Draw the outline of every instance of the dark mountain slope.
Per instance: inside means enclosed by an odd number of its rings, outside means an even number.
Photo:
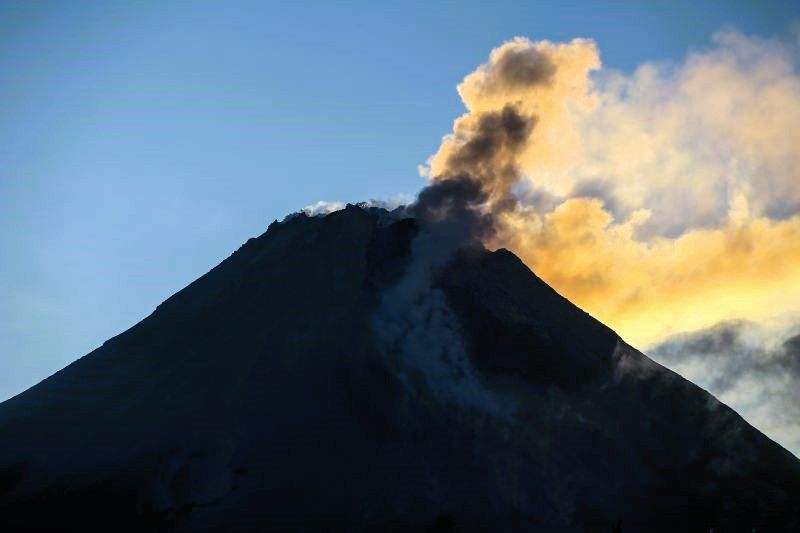
[[[321,219],[297,215],[249,241],[223,263],[163,303],[145,320],[36,386],[0,406],[0,524],[14,530],[53,528],[162,530],[473,530],[608,531],[621,518],[624,531],[751,531],[793,531],[799,522],[800,462],[703,391],[624,344],[614,333],[558,295],[506,250],[461,249],[428,289],[446,297],[435,313],[411,317],[435,336],[456,333],[465,348],[418,357],[386,342],[375,324],[384,294],[404,277],[419,225],[381,210],[351,206]]]
[[[800,493],[800,461],[745,422],[740,416],[706,392],[628,346],[618,336],[555,293],[509,251],[462,253],[441,277],[471,343],[471,353],[486,378],[512,382],[520,402],[514,415],[529,435],[520,441],[538,443],[535,453],[526,452],[525,462],[545,470],[559,464],[550,486],[566,484],[583,517],[604,516],[610,508],[636,526],[631,530],[698,531],[749,531],[757,525],[769,531],[791,531],[798,518],[796,507]]]

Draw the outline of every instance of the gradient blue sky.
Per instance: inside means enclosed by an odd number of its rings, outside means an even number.
[[[373,2],[290,3],[246,2],[4,2],[0,2],[0,400],[16,394],[140,320],[164,299],[206,271],[277,218],[321,199],[351,201],[416,192],[424,183],[415,170],[434,150],[463,110],[454,85],[486,58],[491,48],[516,35],[555,40],[588,37],[597,40],[606,66],[628,71],[645,60],[674,60],[707,43],[711,33],[726,26],[761,35],[781,34],[800,16],[800,2],[754,2],[413,2],[378,5]]]

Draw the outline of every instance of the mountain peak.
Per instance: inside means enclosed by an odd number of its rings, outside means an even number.
[[[607,531],[620,520],[629,531],[750,530],[788,531],[800,525],[795,498],[800,492],[800,463],[712,396],[628,346],[614,332],[559,295],[509,251],[470,246],[458,248],[442,262],[420,262],[421,240],[429,229],[405,211],[352,205],[324,216],[295,215],[275,223],[206,274],[166,300],[146,319],[46,380],[0,406],[0,498],[0,524],[19,530],[52,526],[124,530],[363,529],[371,530],[449,528],[459,530]]]

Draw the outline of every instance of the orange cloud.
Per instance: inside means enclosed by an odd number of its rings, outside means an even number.
[[[497,160],[515,173],[485,173],[504,177],[501,192],[515,190],[519,204],[497,213],[499,231],[488,245],[510,247],[553,287],[622,334],[630,342],[642,347],[677,332],[700,329],[731,318],[763,321],[800,312],[800,127],[800,78],[797,67],[797,43],[751,38],[735,32],[715,34],[711,48],[690,54],[679,64],[644,64],[631,75],[602,71],[596,44],[583,38],[563,44],[515,39],[493,50],[488,61],[466,77],[458,88],[468,112],[454,122],[454,133],[445,137],[439,151],[430,159],[424,172],[433,179],[451,170],[452,154],[468,143],[480,117],[510,105],[537,120],[529,138]]]
[[[564,295],[618,331],[631,343],[643,346],[675,333],[709,327],[723,320],[741,318],[763,322],[787,314],[800,314],[800,215],[780,222],[758,217],[739,223],[731,222],[721,228],[692,230],[676,238],[659,237],[646,241],[634,239],[635,228],[646,217],[639,212],[623,223],[616,223],[598,199],[577,198],[566,201],[545,215],[512,213],[503,222],[503,232],[494,244],[510,247],[540,276]]]

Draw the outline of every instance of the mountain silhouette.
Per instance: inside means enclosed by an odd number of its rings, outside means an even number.
[[[708,393],[630,347],[618,335],[556,293],[508,250],[489,251],[479,246],[461,246],[412,290],[408,288],[416,241],[425,230],[416,219],[378,208],[352,205],[321,218],[300,213],[272,226],[203,276],[165,301],[146,319],[20,395],[0,404],[0,528],[4,531],[50,530],[75,531],[624,531],[800,531],[800,461]]]

